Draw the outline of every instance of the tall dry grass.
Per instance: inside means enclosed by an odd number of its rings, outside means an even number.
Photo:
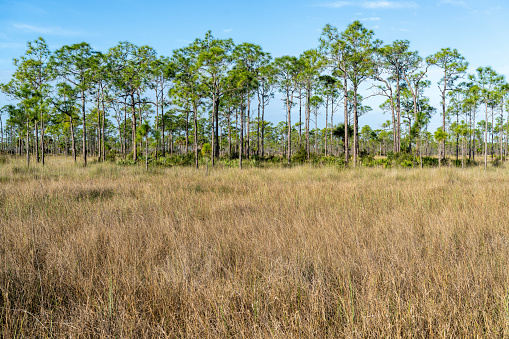
[[[188,168],[152,169],[146,174],[144,168],[97,164],[84,169],[62,159],[50,158],[45,168],[25,169],[21,159],[0,166],[0,326],[3,337],[256,337],[505,337],[509,336],[509,172],[505,170],[456,169],[392,170],[375,169],[339,170],[332,168],[249,169],[241,171],[234,169],[196,170]]]

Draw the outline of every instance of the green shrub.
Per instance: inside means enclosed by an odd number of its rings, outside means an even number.
[[[502,164],[502,162],[499,156],[496,156],[492,162],[493,167],[500,167]]]
[[[414,162],[411,160],[406,159],[404,160],[398,164],[402,167],[403,167],[407,168],[412,167],[414,166]]]
[[[304,147],[301,147],[298,152],[297,152],[291,157],[292,162],[297,163],[302,163],[306,162],[307,158],[307,153]]]
[[[115,162],[116,160],[117,155],[117,151],[115,150],[110,150],[106,155],[106,160],[111,162]]]
[[[438,167],[438,158],[425,156],[426,157],[422,157],[423,168],[424,167]]]
[[[375,166],[379,166],[384,168],[388,168],[392,167],[392,161],[386,158],[382,158],[380,159],[376,159],[374,160],[374,164]]]
[[[369,154],[366,150],[362,150],[359,154],[360,163],[364,166],[367,167],[371,167],[375,166],[375,160],[373,156],[374,155]]]

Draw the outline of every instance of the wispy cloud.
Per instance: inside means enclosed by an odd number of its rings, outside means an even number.
[[[26,45],[21,43],[7,42],[0,42],[0,49],[16,49],[25,47]]]
[[[366,17],[368,18],[364,18],[358,19],[361,21],[379,21],[382,19],[379,17]]]
[[[315,6],[319,7],[338,8],[347,6],[351,6],[353,5],[351,2],[347,1],[334,1],[336,2],[322,3],[318,4]]]
[[[44,27],[31,25],[20,23],[16,23],[12,25],[16,29],[26,32],[44,34],[50,35],[71,36],[80,35],[84,32],[65,29],[57,26],[51,27]]]
[[[377,8],[397,9],[402,8],[416,8],[418,7],[417,3],[413,2],[409,2],[389,1],[367,1],[362,3],[363,8],[372,8],[370,9]]]
[[[226,33],[233,31],[232,30],[232,28],[226,28],[228,29],[224,29],[223,32]]]
[[[317,4],[316,6],[321,7],[335,8],[348,7],[359,7],[367,9],[394,9],[413,8],[417,8],[418,6],[417,2],[401,1],[392,1],[379,0],[375,1],[337,1]]]
[[[451,5],[461,7],[467,7],[467,3],[465,1],[461,0],[440,0],[438,3],[439,7],[441,5]]]

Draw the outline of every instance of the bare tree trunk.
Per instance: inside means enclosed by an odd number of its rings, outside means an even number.
[[[287,161],[289,165],[291,161],[291,106],[293,99],[293,93],[291,99],[289,93],[287,93],[287,97],[286,104],[287,102],[288,128],[288,133],[287,148],[288,146],[287,153]]]
[[[4,135],[3,130],[3,125],[2,120],[0,115],[0,152],[1,152],[5,151]]]
[[[187,107],[186,108],[186,122],[185,139],[185,144],[186,150],[185,148],[186,155],[189,151],[189,115],[189,111]]]
[[[246,131],[247,129],[246,138],[246,143],[247,143],[246,147],[246,151],[248,159],[250,159],[251,152],[250,151],[250,114],[251,116],[250,108],[251,102],[250,98],[250,94],[248,91],[247,98],[247,114]]]
[[[169,144],[170,150],[170,156],[173,156],[174,150],[174,145],[173,136],[174,130],[173,125],[170,125],[170,146]]]
[[[228,124],[228,159],[232,159],[232,151],[231,132],[231,110],[228,110],[227,122]]]
[[[77,157],[76,152],[75,139],[74,126],[72,116],[69,116],[70,118],[71,135],[72,143],[72,152],[74,163],[76,163]]]
[[[240,134],[239,153],[239,168],[242,169],[242,162],[243,150],[244,136],[243,138],[244,130],[244,108],[242,108],[240,112],[241,117],[241,121],[240,126],[241,126],[240,130]]]
[[[86,135],[86,120],[85,99],[84,92],[82,89],[81,93],[82,101],[82,114],[83,134],[83,139],[82,137],[83,144],[82,142],[83,154],[84,165],[86,168],[87,164],[87,154]]]
[[[333,155],[333,131],[334,127],[333,123],[334,105],[334,95],[332,96],[331,105],[331,120],[330,137],[330,155]]]
[[[262,122],[261,131],[261,152],[262,158],[264,155],[264,150],[265,132],[265,125],[264,118],[265,106],[265,102],[262,106],[262,111],[261,124]]]
[[[260,155],[260,150],[261,146],[260,141],[260,118],[261,104],[259,90],[258,93],[258,100],[257,115],[258,113],[257,120],[257,151],[256,153],[259,158]]]
[[[26,147],[27,163],[27,167],[29,167],[30,163],[29,145],[29,141],[30,141],[29,137],[30,133],[29,128],[29,121],[27,116],[26,127],[27,131],[26,132]]]
[[[305,125],[306,141],[306,148],[307,158],[309,161],[310,155],[310,113],[311,115],[310,108],[310,103],[311,91],[309,87],[310,87],[309,85],[306,89],[306,105],[305,109],[306,119]]]
[[[491,111],[492,122],[491,127],[491,143],[490,147],[491,155],[492,161],[494,157],[494,126],[495,128],[494,121],[494,109],[492,106]]]
[[[502,103],[500,118],[500,128],[499,135],[500,153],[500,159],[503,160],[503,139],[504,135],[503,130],[504,132],[503,125],[503,105]],[[502,101],[503,103],[503,100]]]
[[[475,136],[474,132],[475,122],[475,106],[473,110],[474,115],[472,123],[472,161],[475,161],[475,151],[476,153],[475,144]]]
[[[324,136],[325,134],[324,142],[324,146],[325,156],[327,156],[327,150],[328,152],[327,145],[327,140],[328,132],[327,134],[328,116],[329,96],[327,94],[326,99],[326,114],[325,121],[326,119],[325,129]]]
[[[299,88],[299,150],[301,147],[301,143],[302,133],[301,129],[302,119],[302,90],[303,89]]]
[[[133,157],[133,161],[136,162],[137,160],[137,150],[136,131],[136,110],[135,106],[134,95],[132,95],[132,101],[131,105],[132,113],[132,145]]]
[[[318,109],[316,107],[315,110],[315,141],[314,150],[315,156],[317,156],[319,152],[318,151],[318,139],[319,133],[318,129],[317,124]]]
[[[145,152],[146,160],[145,158],[146,171],[148,171],[148,130],[147,133],[145,136]]]
[[[401,150],[401,100],[400,79],[400,75],[398,74],[396,82],[397,100],[396,110],[397,120],[397,124],[396,128],[397,132],[397,140],[396,144],[397,148],[396,152],[400,152]]]
[[[472,151],[473,153],[472,144],[472,129],[473,131],[472,124],[472,112],[470,112],[469,115],[469,127],[470,129],[468,134],[469,152],[469,161],[473,160],[472,159]]]
[[[487,145],[488,139],[488,104],[486,99],[485,101],[485,128],[484,147],[484,168],[486,171],[487,167],[487,155],[488,147],[487,149],[488,143]]]
[[[238,107],[235,111],[235,117],[236,127],[235,132],[236,130],[235,150],[239,153],[240,153],[239,136],[240,137],[238,133],[239,133],[239,118],[238,114],[239,112]],[[242,107],[241,110],[243,109]]]
[[[462,165],[462,170],[464,167],[464,142],[462,139],[462,157],[461,161]]]
[[[194,132],[195,160],[195,166],[198,170],[199,165],[198,162],[198,108],[196,102],[193,106],[194,120]],[[186,149],[186,153],[187,155],[187,151]]]
[[[444,84],[444,88],[442,91],[442,107],[443,109],[442,116],[443,119],[442,124],[443,131],[445,134],[446,130],[446,101],[445,103],[446,97],[446,84]],[[445,144],[446,140],[445,137],[443,141],[444,153],[444,160],[445,158]]]
[[[103,163],[105,160],[105,113],[104,98],[104,94],[102,91],[102,97],[101,101],[102,105],[102,116],[101,129],[102,127],[101,139],[102,159]]]
[[[354,97],[354,136],[353,153],[353,157],[354,167],[356,167],[358,158],[359,147],[358,128],[358,113],[357,108],[358,104],[357,97],[357,87],[355,84],[353,89],[354,91],[353,95]]]
[[[34,125],[35,134],[35,138],[34,139],[36,144],[35,147],[35,151],[36,161],[39,162],[40,162],[39,143],[39,139],[38,126],[39,128],[38,120],[35,120]]]
[[[348,164],[349,158],[349,149],[348,145],[349,145],[348,124],[348,101],[347,80],[347,74],[345,73],[343,77],[344,77],[344,130],[344,135],[345,159],[345,163]]]
[[[213,108],[213,112],[211,115],[211,152],[210,156],[212,164],[213,167],[214,165],[215,155],[216,149],[215,150],[216,143],[216,139],[215,141],[216,135],[214,121],[215,123],[215,108]],[[213,100],[214,102],[215,104],[215,100]]]
[[[45,163],[45,151],[44,132],[44,118],[42,105],[42,101],[41,100],[40,111],[41,129],[41,158],[42,164],[44,167]]]
[[[123,139],[122,150],[123,158],[125,161],[127,150],[126,151],[127,146],[126,133],[127,115],[127,98],[126,96],[124,103],[124,115],[123,134]]]
[[[97,97],[96,107],[97,111],[97,129],[98,133],[97,137],[98,143],[97,141],[98,148],[97,153],[99,163],[102,159],[101,158],[102,152],[101,145],[102,147],[101,140],[101,132],[102,132],[101,128],[100,99],[99,92],[98,90]]]

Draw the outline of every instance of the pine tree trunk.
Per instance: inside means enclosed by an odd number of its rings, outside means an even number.
[[[83,133],[82,142],[84,166],[86,167],[87,165],[87,148],[86,141],[87,143],[86,134],[86,119],[85,100],[84,92],[82,89],[81,93],[82,99],[82,115]]]
[[[258,98],[257,117],[257,149],[256,154],[259,158],[260,154],[260,147],[261,149],[260,140],[260,118],[261,104],[259,92],[258,93]]]
[[[246,131],[246,154],[248,159],[250,159],[251,152],[250,151],[250,107],[251,103],[250,98],[250,94],[248,91],[247,98],[247,112]]]
[[[442,114],[443,118],[442,124],[443,132],[446,132],[446,105],[445,101],[446,93],[446,84],[444,84],[444,88],[442,91],[442,106],[443,110]],[[444,153],[444,160],[445,158],[445,137],[443,141]]]
[[[137,160],[137,150],[136,131],[136,110],[134,98],[134,94],[131,94],[132,104],[131,102],[132,118],[132,145],[133,157],[133,161],[136,162]]]
[[[227,121],[228,125],[228,159],[231,160],[232,158],[232,151],[231,132],[231,112],[229,109],[228,111]]]
[[[213,107],[213,110],[211,116],[211,152],[210,156],[211,158],[212,166],[214,166],[215,154],[216,150],[215,148],[216,144],[216,140],[215,123],[214,125],[215,119],[215,107]],[[215,100],[213,100],[213,105],[215,105]]]
[[[71,135],[72,143],[72,152],[74,163],[76,163],[77,157],[76,150],[75,139],[74,126],[72,116],[69,116],[70,118]]]
[[[98,131],[97,140],[98,140],[97,144],[98,148],[97,150],[98,162],[102,161],[101,156],[102,152],[101,147],[101,122],[100,101],[99,92],[98,90],[97,97],[96,107],[97,111],[97,133]]]
[[[334,105],[334,95],[332,96],[331,105],[331,116],[330,141],[330,154],[332,157],[333,153],[333,133],[334,127],[333,123]]]
[[[348,122],[348,98],[347,81],[347,77],[346,72],[343,77],[344,77],[344,145],[345,151],[344,149],[345,157],[345,163],[348,164],[349,158],[349,147]]]
[[[242,108],[240,112],[241,117],[240,130],[240,134],[239,153],[239,168],[242,169],[242,158],[243,154],[244,132],[244,108]]]
[[[265,106],[265,102],[262,106],[262,111],[261,124],[262,122],[261,131],[261,156],[264,157],[265,149],[264,151],[265,139],[265,127],[264,118]]]
[[[127,150],[126,151],[127,146],[126,133],[127,115],[127,96],[124,103],[124,116],[123,133],[123,137],[122,152],[123,158],[125,161]]]
[[[353,155],[353,159],[354,167],[356,167],[358,158],[359,147],[358,126],[358,113],[357,109],[358,104],[357,97],[357,86],[354,85],[353,89],[354,105],[354,134]]]
[[[302,119],[302,90],[300,87],[299,92],[299,150],[301,147],[301,143],[302,135],[301,131]]]
[[[306,146],[307,160],[309,160],[310,156],[310,100],[311,94],[310,87],[309,85],[306,89],[306,105],[305,110],[306,118],[305,116],[306,121],[305,124],[306,142]]]
[[[199,166],[198,161],[198,106],[197,108],[198,104],[196,102],[193,106],[194,120],[194,132],[195,160],[195,166],[197,170]],[[187,151],[186,149],[186,153],[187,155]],[[187,148],[187,143],[186,145]],[[187,142],[187,138],[186,141]]]
[[[186,108],[186,122],[185,139],[185,143],[186,151],[185,149],[186,155],[189,151],[189,111],[187,107]]]
[[[488,147],[487,149],[488,143],[488,104],[486,99],[485,101],[485,128],[484,147],[484,167],[485,171],[487,168],[487,155]]]
[[[326,119],[325,129],[324,136],[325,134],[324,142],[324,146],[325,156],[327,156],[327,140],[328,132],[327,134],[328,116],[329,97],[327,94],[326,99],[326,114],[325,121]]]
[[[29,135],[30,135],[29,128],[29,121],[27,117],[26,126],[26,130],[27,128],[26,135],[26,145],[27,167],[29,167],[30,163],[29,145],[29,140],[30,142]]]
[[[396,110],[397,120],[397,124],[396,128],[397,132],[397,140],[396,145],[397,147],[396,152],[400,152],[401,150],[401,100],[400,79],[400,75],[398,74],[396,81],[397,101]]]
[[[288,124],[288,131],[287,150],[287,161],[289,165],[291,161],[291,102],[294,101],[290,99],[290,95],[291,94],[287,93],[287,98],[286,102],[287,104]]]

